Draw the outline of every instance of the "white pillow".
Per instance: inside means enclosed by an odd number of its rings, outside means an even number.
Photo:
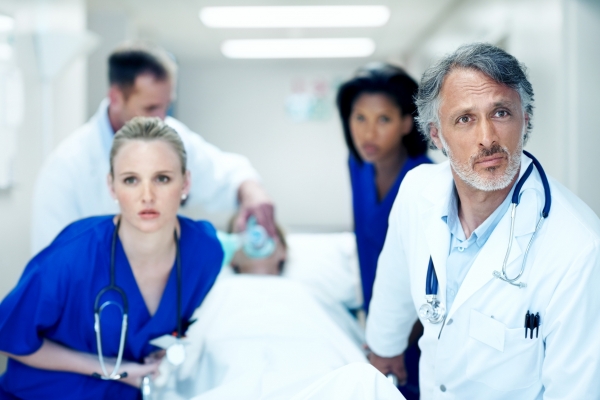
[[[282,276],[304,283],[319,300],[327,302],[334,302],[342,305],[349,309],[359,309],[362,304],[362,294],[355,238],[355,234],[347,232],[343,233],[303,233],[289,234],[285,237],[288,244],[288,255]]]

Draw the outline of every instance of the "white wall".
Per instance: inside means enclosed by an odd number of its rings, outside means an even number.
[[[15,284],[30,257],[30,229],[31,199],[34,181],[43,160],[43,126],[41,118],[42,110],[42,85],[35,43],[35,36],[41,29],[56,30],[65,33],[81,33],[85,31],[85,2],[81,0],[55,0],[49,1],[3,0],[0,4],[0,10],[16,17],[17,30],[16,41],[17,62],[22,72],[25,84],[25,100],[24,121],[18,132],[17,152],[17,161],[15,167],[15,186],[9,190],[0,192],[0,298],[4,297]],[[58,73],[52,84],[52,131],[54,135],[53,145],[85,121],[86,107],[86,72],[85,59],[81,57],[72,61]]]
[[[600,138],[594,116],[596,107],[600,102],[600,47],[597,42],[600,35],[600,2],[591,0],[469,0],[458,4],[444,21],[430,30],[414,52],[404,57],[414,75],[420,75],[428,65],[444,54],[454,51],[460,44],[478,41],[489,42],[501,46],[527,66],[530,80],[535,92],[534,126],[530,141],[526,147],[539,159],[548,173],[579,195],[596,213],[600,215],[600,188],[596,175],[600,168],[600,159],[593,154],[600,145]]]
[[[331,89],[332,112],[328,120],[320,122],[294,122],[286,115],[284,106],[286,98],[291,92],[291,84],[295,79],[338,81],[347,79],[363,61],[283,61],[229,62],[225,64],[207,64],[182,59],[181,64],[177,117],[210,142],[225,150],[245,154],[263,177],[266,188],[276,202],[278,219],[285,228],[295,230],[352,230],[351,197],[347,167],[347,152],[334,103],[335,88]],[[223,222],[223,217],[215,221],[219,224]]]
[[[94,51],[89,56],[87,65],[89,78],[87,84],[88,95],[87,98],[87,106],[88,118],[97,111],[100,102],[106,95],[108,87],[108,69],[107,60],[112,50],[126,40],[131,39],[135,37],[135,30],[132,24],[130,16],[124,12],[95,11],[88,14],[87,19],[88,29],[101,37],[102,41]]]
[[[600,148],[600,129],[597,118],[600,99],[600,0],[564,0],[563,8],[565,17],[565,71],[564,90],[565,94],[563,131],[564,141],[563,149],[568,160],[567,171],[567,184],[600,216],[600,180],[597,175],[600,170],[600,158],[597,153]]]

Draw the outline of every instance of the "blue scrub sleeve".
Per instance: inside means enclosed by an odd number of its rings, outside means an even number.
[[[55,275],[53,279],[33,260],[26,268],[17,285],[0,304],[0,350],[15,355],[29,355],[36,352],[41,346],[46,331],[56,324],[61,314],[60,297],[60,288]]]

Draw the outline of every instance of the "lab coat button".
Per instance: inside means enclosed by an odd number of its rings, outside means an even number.
[[[459,247],[457,248],[459,252],[463,252],[464,251],[464,247]]]
[[[441,385],[440,388],[441,391],[444,392],[446,391],[446,389],[445,385]]]
[[[453,323],[453,319],[449,319],[446,324],[447,325],[451,325]]]

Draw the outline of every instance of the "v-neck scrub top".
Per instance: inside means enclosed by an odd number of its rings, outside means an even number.
[[[379,200],[376,185],[376,173],[373,163],[359,162],[355,157],[350,156],[349,163],[353,200],[354,225],[357,245],[363,294],[363,307],[368,313],[376,271],[378,257],[383,247],[388,227],[388,217],[402,181],[407,172],[421,164],[431,163],[430,159],[424,155],[413,157],[408,157],[390,190],[383,199]]]
[[[17,355],[28,355],[38,351],[45,338],[75,350],[97,356],[96,335],[94,329],[94,304],[97,294],[110,283],[110,258],[112,238],[114,230],[113,215],[80,220],[66,227],[53,242],[30,261],[17,285],[0,304],[0,350]],[[43,370],[31,367],[9,358],[6,372],[0,379],[0,399],[12,396],[24,399],[140,399],[140,390],[117,381],[106,381],[75,373]],[[149,344],[150,340],[177,330],[177,273],[175,265],[171,271],[159,305],[154,315],[149,313],[121,244],[118,239],[115,254],[115,282],[126,294],[129,305],[128,327],[124,351],[124,360],[140,362],[157,348]],[[210,290],[221,268],[223,252],[211,223],[179,217],[182,297],[182,320],[187,322]],[[118,353],[122,317],[117,307],[109,306],[101,314],[103,352],[105,357],[116,357]],[[122,304],[121,297],[111,290],[102,297],[100,304],[110,299]]]

